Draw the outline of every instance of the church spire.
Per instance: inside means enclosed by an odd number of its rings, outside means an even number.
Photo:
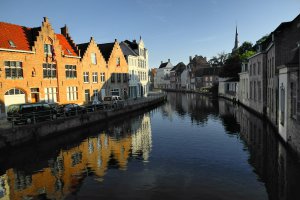
[[[238,49],[239,45],[238,37],[238,33],[237,26],[236,27],[235,39],[234,48],[232,49],[232,53],[233,52]]]

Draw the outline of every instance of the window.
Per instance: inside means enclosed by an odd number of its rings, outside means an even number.
[[[252,74],[252,64],[250,64],[250,77]]]
[[[297,115],[297,93],[296,84],[293,82],[291,82],[290,86],[291,84],[291,117],[295,119],[296,119]]]
[[[52,53],[52,45],[50,44],[44,44],[44,54],[46,54],[51,55]]]
[[[56,64],[44,63],[43,66],[43,78],[56,78]]]
[[[105,73],[100,73],[100,79],[102,83],[105,82]]]
[[[65,65],[66,74],[66,78],[77,78],[77,76],[76,65]]]
[[[258,62],[258,68],[257,66],[258,74],[259,76],[261,73],[261,62]]]
[[[285,119],[285,89],[283,85],[282,84],[280,91],[281,96],[280,94],[280,101],[281,99],[280,103],[281,107],[280,111],[281,113],[280,122],[283,126],[284,125]]]
[[[121,82],[121,74],[119,73],[117,73],[117,82]]]
[[[250,99],[252,99],[252,95],[253,93],[252,94],[253,89],[252,86],[252,82],[250,80]]]
[[[92,73],[93,83],[98,83],[98,73],[97,72],[94,72]]]
[[[23,94],[25,93],[21,90],[16,88],[12,88],[14,89],[11,89],[4,94],[7,95],[12,95]]]
[[[116,61],[116,65],[119,66],[120,66],[120,57],[118,57]]]
[[[57,102],[57,88],[53,87],[54,88],[44,88],[45,96],[45,102],[49,103],[56,102]]]
[[[115,81],[115,74],[113,72],[111,75],[111,83],[114,83]]]
[[[253,64],[253,75],[256,75],[256,64]]]
[[[91,60],[92,64],[97,64],[96,54],[95,53],[91,53]]]
[[[83,72],[83,77],[84,83],[89,83],[89,72]]]
[[[90,90],[88,89],[86,90],[85,91],[85,102],[89,102],[90,100]]]
[[[4,62],[5,68],[5,74],[7,79],[18,79],[23,78],[23,75],[22,62],[14,61],[6,61]]]
[[[256,81],[254,81],[254,86],[253,93],[254,99],[256,102]]]
[[[127,74],[125,72],[123,75],[123,81],[124,83],[127,82],[128,78]]]
[[[258,92],[258,100],[260,103],[262,99],[261,96],[261,82],[259,81],[257,82]]]
[[[99,97],[98,93],[99,94],[98,91],[99,90],[93,90],[93,100],[99,100],[99,99],[98,95]]]
[[[67,87],[67,100],[69,101],[73,101],[78,99],[78,91],[77,87]]]
[[[9,42],[10,47],[15,48],[16,46],[12,40],[7,41]]]

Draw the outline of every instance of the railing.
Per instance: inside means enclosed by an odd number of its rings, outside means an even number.
[[[147,96],[149,97],[144,97],[132,99],[128,99],[123,101],[118,102],[115,107],[111,103],[110,106],[109,106],[101,104],[97,105],[90,105],[83,107],[77,107],[71,110],[67,111],[63,110],[63,111],[52,110],[32,112],[25,114],[21,115],[19,114],[11,115],[8,117],[12,120],[10,122],[12,127],[13,127],[21,123],[24,124],[35,124],[40,121],[52,121],[58,119],[56,118],[62,119],[94,112],[101,112],[117,110],[123,109],[130,106],[138,105],[147,103],[160,98],[164,97],[166,95],[163,93],[151,93]]]

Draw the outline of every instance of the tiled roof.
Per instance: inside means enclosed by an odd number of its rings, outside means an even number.
[[[68,41],[65,37],[64,35],[60,34],[56,34],[57,39],[58,37],[59,43],[62,47],[62,51],[63,50],[65,55],[75,56],[79,56],[78,55]]]
[[[108,61],[114,46],[114,43],[105,43],[103,44],[98,44],[98,48],[99,48],[106,62],[107,61]]]
[[[2,22],[0,22],[0,48],[19,50],[29,51],[33,50],[30,48],[34,45],[34,41],[35,41],[38,34],[42,27],[30,28],[18,25]],[[66,55],[78,56],[77,54],[65,37],[61,34],[56,34],[56,35],[59,40],[59,42],[62,47],[62,49]],[[15,47],[11,46],[9,42],[10,41],[12,41],[15,46]],[[69,53],[67,49],[70,49],[68,50],[72,53]]]
[[[0,48],[11,49],[20,50],[31,51],[31,46],[33,43],[33,35],[31,29],[26,27],[21,26],[3,22],[0,22]],[[9,43],[9,41],[12,41],[15,45],[15,47],[12,47]]]

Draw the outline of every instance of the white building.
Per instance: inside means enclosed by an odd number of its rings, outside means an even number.
[[[189,65],[188,65],[181,74],[181,85],[182,89],[190,89],[190,75],[191,69],[189,67]]]
[[[129,74],[129,98],[131,98],[142,97],[147,96],[149,89],[149,82],[148,73],[149,69],[148,58],[148,50],[145,48],[143,40],[140,37],[140,41],[136,43],[136,40],[130,41],[126,40],[120,43],[121,48],[128,64]]]
[[[170,72],[173,67],[173,66],[170,61],[170,59],[168,59],[168,62],[163,63],[163,61],[162,60],[161,64],[157,70],[156,75],[154,78],[154,88],[170,88]]]
[[[249,106],[249,100],[250,96],[249,91],[250,91],[249,84],[249,76],[248,67],[248,63],[243,63],[242,66],[241,72],[239,74],[240,81],[239,82],[239,86],[240,90],[238,92],[238,98],[239,102],[243,104],[244,105]]]

